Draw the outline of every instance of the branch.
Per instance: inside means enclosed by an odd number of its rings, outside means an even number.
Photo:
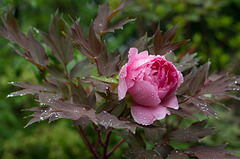
[[[100,159],[98,155],[94,149],[93,148],[84,130],[82,127],[83,126],[78,125],[80,126],[78,126],[80,131],[78,131],[83,139],[84,139],[85,143],[89,150],[91,152],[95,159]]]
[[[110,138],[110,137],[112,133],[111,130],[106,136],[106,138],[104,144],[105,146],[103,148],[103,159],[104,159],[108,158],[106,157],[107,155],[107,151],[108,145]]]
[[[126,140],[124,139],[123,139],[117,143],[113,148],[110,152],[109,150],[109,152],[106,156],[107,159],[110,155],[112,155],[113,152]]]

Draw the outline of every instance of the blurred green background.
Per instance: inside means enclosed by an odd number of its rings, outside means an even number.
[[[112,51],[117,48],[122,52],[133,42],[147,32],[149,36],[152,36],[159,22],[162,30],[165,31],[176,24],[180,25],[176,38],[176,40],[191,39],[191,41],[181,49],[176,51],[176,55],[180,56],[186,53],[198,52],[198,57],[201,58],[200,63],[206,62],[209,58],[212,62],[211,68],[211,72],[231,72],[235,74],[240,74],[239,64],[240,60],[240,0],[139,0],[135,0],[117,16],[115,20],[125,17],[137,18],[136,22],[128,24],[124,27],[124,30],[119,30],[114,33],[106,35],[109,50]],[[23,127],[29,119],[22,118],[30,113],[20,111],[23,109],[39,105],[30,95],[6,99],[7,95],[19,89],[8,84],[11,81],[29,81],[33,83],[40,83],[41,76],[34,66],[15,53],[8,45],[8,41],[0,37],[0,145],[0,158],[5,159],[43,159],[47,158],[52,159],[58,158],[59,159],[90,158],[90,155],[84,146],[79,136],[69,120],[62,120],[49,124],[45,122],[34,124],[24,129]],[[8,10],[12,10],[21,30],[26,33],[30,27],[35,27],[43,31],[47,32],[50,19],[50,15],[59,10],[67,21],[69,21],[68,15],[75,17],[82,17],[80,22],[86,34],[91,20],[96,17],[98,5],[103,4],[104,0],[53,0],[49,1],[37,0],[0,0],[0,16],[3,17]],[[240,151],[240,116],[239,101],[228,100],[224,102],[233,110],[230,111],[219,106],[215,106],[219,113],[219,120],[210,117],[209,126],[214,126],[219,132],[215,135],[203,139],[202,142],[212,145],[216,145],[229,143],[228,148]],[[111,158],[122,158],[122,153],[127,151],[127,145],[125,142],[116,152]],[[108,0],[113,9],[119,4],[120,0]],[[111,144],[120,140],[120,138],[113,135]],[[189,125],[193,121],[187,118],[183,124]],[[91,128],[88,128],[88,133],[92,134]]]

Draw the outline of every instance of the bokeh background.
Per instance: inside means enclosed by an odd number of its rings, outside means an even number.
[[[115,19],[126,17],[137,18],[136,22],[125,25],[124,30],[119,30],[114,33],[106,35],[109,50],[112,51],[118,48],[120,51],[124,51],[130,44],[147,32],[149,36],[152,36],[159,22],[163,32],[176,24],[181,25],[177,33],[176,40],[189,39],[192,40],[181,49],[175,52],[178,57],[186,53],[192,53],[197,52],[201,64],[210,59],[212,63],[211,68],[211,72],[230,72],[240,75],[240,0],[135,0],[131,4],[120,13]],[[22,118],[30,113],[20,111],[23,109],[32,107],[38,104],[31,95],[6,99],[7,95],[19,89],[8,84],[11,81],[27,81],[38,84],[41,80],[41,76],[36,68],[31,64],[15,53],[8,45],[8,41],[0,37],[0,158],[5,159],[43,159],[47,158],[52,159],[56,158],[61,159],[90,158],[90,155],[84,146],[79,136],[72,125],[71,121],[63,119],[50,124],[45,121],[23,128],[29,119]],[[81,17],[81,25],[87,34],[89,23],[96,17],[98,5],[103,4],[105,0],[51,0],[47,1],[39,0],[0,0],[0,16],[4,17],[8,10],[12,10],[21,30],[26,33],[30,27],[34,27],[40,30],[47,32],[51,15],[57,11],[63,14],[64,18],[69,21],[68,15],[75,17]],[[228,143],[227,149],[240,150],[240,102],[235,100],[225,100],[225,104],[232,110],[230,111],[220,106],[213,106],[219,112],[219,120],[210,117],[208,126],[214,126],[218,130],[217,134],[204,138],[201,142],[211,145],[217,145]],[[125,142],[116,152],[111,158],[122,158],[122,153],[126,152],[128,147]],[[120,0],[108,0],[113,10],[119,4]],[[112,140],[112,144],[120,140],[120,138],[113,135]],[[182,126],[189,125],[192,121],[186,118]],[[180,147],[184,148],[188,145],[177,143]],[[90,128],[88,128],[88,134],[94,135]],[[198,116],[203,119],[204,117],[200,115]]]

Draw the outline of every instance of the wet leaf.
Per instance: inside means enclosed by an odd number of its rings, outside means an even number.
[[[162,139],[166,131],[165,129],[161,128],[144,128],[144,132],[148,141],[151,142],[151,143],[157,145],[155,144],[160,144],[160,141],[162,141]]]
[[[203,120],[203,121],[196,122],[191,125],[190,127],[177,130],[174,131],[170,133],[171,139],[174,140],[182,142],[196,142],[200,141],[200,138],[202,138],[208,135],[212,134],[216,132],[215,129],[211,128],[204,128],[207,123],[207,120]]]
[[[181,108],[177,110],[175,109],[168,108],[169,111],[173,114],[180,115],[178,116],[185,117],[189,117],[193,119],[199,120],[197,117],[192,115],[193,114],[188,113],[182,109]]]
[[[130,132],[128,133],[122,133],[117,131],[113,131],[119,136],[120,136],[125,139],[127,143],[128,143],[130,148],[146,148],[146,145],[144,141],[143,140],[143,139],[139,133],[136,133],[134,134]]]
[[[188,155],[184,154],[181,150],[172,150],[170,154],[167,158],[168,159],[188,159]]]
[[[224,149],[226,145],[214,146],[209,146],[203,145],[201,146],[192,146],[186,150],[184,152],[188,154],[192,154],[194,156],[198,157],[200,159],[214,159],[212,158],[221,159],[239,159],[240,157],[231,154],[236,153],[236,151],[228,150]]]
[[[216,112],[205,100],[195,97],[190,97],[189,100],[192,104],[193,103],[194,106],[205,114],[206,116],[210,115],[216,118],[217,118],[217,116]]]
[[[174,148],[169,145],[161,145],[160,147],[156,147],[156,145],[154,149],[159,153],[160,153],[163,158],[167,158],[168,156]]]
[[[197,93],[202,89],[203,85],[205,82],[207,78],[208,74],[209,66],[210,66],[210,62],[207,62],[207,63],[200,67],[197,71],[195,75],[189,84],[189,95],[191,95],[191,96],[196,94]]]
[[[132,150],[123,155],[125,158],[130,159],[163,159],[158,153],[152,150],[146,150],[142,148],[136,148]]]

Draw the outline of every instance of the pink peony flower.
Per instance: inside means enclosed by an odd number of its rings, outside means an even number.
[[[149,125],[155,121],[165,118],[166,114],[171,115],[167,107],[175,109],[179,108],[178,102],[175,93],[177,89],[183,81],[183,77],[181,72],[177,70],[175,66],[171,62],[167,61],[164,56],[160,56],[148,55],[148,51],[144,51],[138,54],[138,50],[135,48],[131,48],[128,55],[129,61],[121,68],[119,76],[118,96],[119,100],[123,99],[126,95],[127,91],[134,100],[134,102],[131,106],[131,113],[135,121],[140,124],[145,125]]]

